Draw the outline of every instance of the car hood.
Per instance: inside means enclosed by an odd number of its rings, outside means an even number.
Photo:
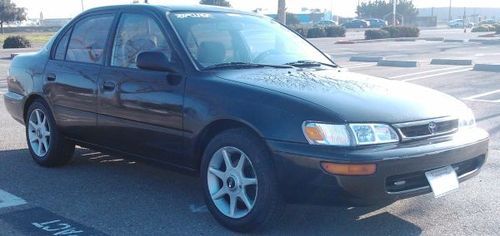
[[[318,105],[333,112],[338,118],[348,122],[371,122],[394,123],[413,121],[449,116],[460,116],[467,108],[462,102],[446,94],[424,87],[404,82],[396,81],[350,72],[344,69],[317,70],[309,69],[250,69],[248,70],[230,70],[217,72],[217,76],[224,79],[247,84],[275,91],[302,99]]]

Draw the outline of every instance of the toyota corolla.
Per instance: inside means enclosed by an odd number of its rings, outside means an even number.
[[[5,104],[12,117],[25,125],[28,147],[34,162],[47,167],[60,166],[69,162],[77,145],[106,152],[158,163],[191,173],[199,175],[208,209],[221,224],[235,231],[250,231],[266,225],[282,213],[285,203],[309,203],[367,205],[393,202],[400,199],[432,192],[437,198],[457,189],[460,182],[476,175],[486,159],[488,150],[488,134],[476,126],[473,112],[460,101],[450,96],[421,86],[349,72],[335,64],[331,59],[293,31],[267,17],[232,9],[201,6],[124,5],[92,9],[81,14],[64,27],[39,52],[16,56],[10,66]]]

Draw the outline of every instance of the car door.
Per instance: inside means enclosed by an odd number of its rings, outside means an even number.
[[[98,111],[98,125],[100,130],[101,144],[115,149],[146,158],[151,158],[166,162],[183,163],[182,154],[182,117],[184,82],[181,65],[177,69],[178,73],[137,69],[136,58],[141,51],[154,50],[163,52],[174,64],[178,61],[165,33],[159,22],[151,13],[122,13],[117,25],[109,57],[109,65],[103,69],[99,80]]]
[[[69,27],[66,27],[65,31],[61,33],[58,41],[52,55],[45,68],[45,80],[43,91],[52,107],[54,116],[59,127],[69,137],[88,141],[93,140],[93,136],[97,127],[97,84],[99,73],[103,65],[105,54],[105,47],[112,24],[115,17],[114,13],[105,13],[85,16]]]

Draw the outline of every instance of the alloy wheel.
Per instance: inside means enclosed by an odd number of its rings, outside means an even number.
[[[254,206],[257,198],[258,186],[257,177],[253,165],[247,155],[239,149],[234,147],[227,146],[221,148],[212,155],[207,172],[207,181],[211,199],[219,211],[228,217],[235,219],[241,218],[250,213]]]
[[[39,109],[34,109],[31,113],[28,120],[28,132],[29,144],[34,153],[39,157],[45,156],[49,150],[50,144],[50,134],[51,128],[49,123],[48,118],[43,111]]]

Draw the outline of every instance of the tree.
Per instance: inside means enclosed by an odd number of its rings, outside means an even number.
[[[26,9],[17,7],[15,3],[11,2],[11,0],[0,0],[0,25],[2,35],[4,32],[3,26],[6,22],[7,23],[26,20]]]
[[[201,0],[200,3],[200,4],[207,5],[211,5],[227,7],[231,7],[231,4],[226,0]]]
[[[383,19],[387,16],[392,15],[393,0],[377,0],[373,2],[371,1],[367,3],[365,2],[358,6],[356,12],[359,18],[378,18]],[[396,10],[398,15],[402,16],[405,22],[413,22],[418,14],[418,11],[411,0],[398,0]]]

